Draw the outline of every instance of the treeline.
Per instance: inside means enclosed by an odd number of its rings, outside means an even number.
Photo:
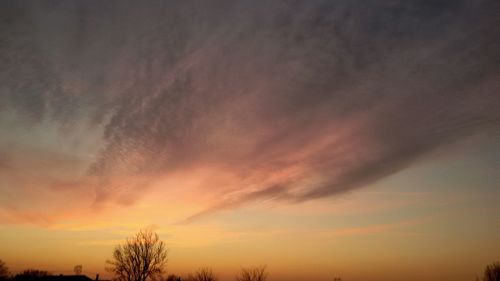
[[[183,277],[173,274],[170,275],[164,280],[169,281],[217,281],[217,275],[210,268],[204,267],[197,270],[196,272],[188,274],[187,276]],[[266,266],[253,266],[255,267],[242,268],[238,275],[235,278],[236,281],[265,281],[267,278]]]
[[[164,280],[169,281],[216,281],[219,279],[214,272],[209,268],[200,268],[195,272],[183,277],[173,274],[170,275]],[[265,281],[267,278],[266,266],[259,266],[257,267],[242,268],[238,275],[235,278],[236,281]]]
[[[0,281],[49,281],[56,280],[60,277],[74,277],[79,275],[67,276],[53,275],[47,271],[32,269],[28,269],[14,275],[10,275],[8,269],[5,264],[0,259]],[[163,278],[159,279],[155,278],[151,281],[216,281],[219,279],[212,269],[205,267],[199,269],[193,273],[183,276],[174,274],[170,274]],[[266,266],[258,266],[254,267],[242,268],[239,274],[235,278],[236,281],[264,281],[267,279]],[[84,281],[88,278],[84,275],[80,275],[81,279],[78,280]],[[117,280],[124,281],[133,281],[131,280],[121,280],[117,278]]]
[[[4,262],[3,263],[0,259],[0,281],[22,281],[41,280],[51,275],[49,272],[41,270],[33,269],[28,269],[21,272],[15,275],[10,275],[10,274],[7,267]]]
[[[117,245],[114,250],[112,259],[106,261],[107,265],[106,270],[112,274],[115,281],[217,281],[219,277],[209,268],[201,268],[194,272],[185,276],[179,276],[174,274],[166,275],[166,271],[167,255],[168,251],[163,241],[160,240],[158,234],[148,229],[139,231],[135,236],[126,239],[125,243]],[[0,281],[86,281],[93,280],[86,277],[84,278],[69,280],[61,280],[61,278],[49,278],[51,275],[47,271],[43,271],[31,269],[26,270],[18,274],[11,276],[5,263],[0,260]],[[268,274],[265,266],[253,266],[242,269],[235,277],[235,281],[266,281]],[[482,280],[485,281],[500,281],[500,263],[496,262],[486,266]],[[81,264],[75,267],[75,277],[81,276]],[[334,280],[340,280],[340,278],[334,278]]]

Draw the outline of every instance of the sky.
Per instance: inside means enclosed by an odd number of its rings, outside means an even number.
[[[169,249],[168,272],[182,275],[204,266],[212,267],[222,281],[232,280],[241,267],[266,264],[270,281],[332,280],[336,276],[348,281],[435,280],[477,280],[486,265],[500,258],[500,2],[493,0],[446,0],[226,1],[6,1],[0,2],[0,257],[14,274],[30,267],[70,275],[74,265],[82,264],[84,274],[110,277],[104,269],[114,247],[143,228],[156,230]]]

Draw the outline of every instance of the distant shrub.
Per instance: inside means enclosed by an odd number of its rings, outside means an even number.
[[[181,277],[174,274],[170,274],[166,279],[166,281],[181,281]]]
[[[484,272],[483,281],[500,281],[500,262],[494,262],[493,264],[487,265]]]
[[[236,280],[239,281],[265,281],[267,278],[266,266],[253,266],[255,267],[242,268],[239,274],[239,275],[236,276]]]
[[[41,270],[35,269],[27,269],[22,272],[18,274],[15,275],[13,279],[15,281],[23,281],[34,280],[51,275],[49,272]]]
[[[0,281],[3,281],[8,279],[9,275],[8,267],[6,265],[1,259],[0,261]]]
[[[216,276],[210,268],[200,268],[194,274],[190,274],[182,281],[217,281],[217,277]]]

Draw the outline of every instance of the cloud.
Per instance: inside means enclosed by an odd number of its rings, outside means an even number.
[[[187,220],[193,220],[209,213],[260,200],[299,202],[320,198],[362,187],[407,168],[436,150],[473,135],[497,132],[500,127],[499,44],[498,15],[500,7],[496,1],[470,1],[294,1],[274,1],[267,3],[220,1],[216,4],[194,1],[142,3],[132,2],[63,2],[56,6],[42,2],[5,3],[0,33],[6,44],[0,45],[0,91],[1,111],[10,108],[29,116],[34,127],[40,119],[49,119],[70,136],[74,125],[85,119],[89,127],[103,126],[102,145],[83,177],[98,178],[96,187],[75,183],[70,186],[95,191],[96,203],[112,201],[130,204],[146,192],[150,183],[180,171],[207,169],[213,175],[199,186],[200,194],[210,194],[212,205]],[[93,136],[79,132],[83,139]]]

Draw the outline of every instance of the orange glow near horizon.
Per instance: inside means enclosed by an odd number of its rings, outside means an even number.
[[[434,279],[451,280],[457,276],[480,274],[483,265],[495,257],[496,225],[485,226],[476,218],[482,214],[473,206],[488,198],[472,198],[466,193],[450,197],[445,191],[435,192],[422,187],[405,191],[398,185],[401,180],[426,171],[417,170],[380,183],[367,190],[355,191],[334,200],[311,201],[293,205],[261,203],[243,206],[236,210],[218,212],[193,223],[179,223],[180,219],[210,205],[211,198],[195,201],[196,196],[171,189],[166,193],[160,186],[178,181],[178,179],[160,181],[134,205],[102,206],[97,210],[53,218],[58,223],[48,222],[36,225],[24,224],[9,224],[1,226],[0,240],[4,241],[2,255],[14,273],[27,268],[37,268],[56,273],[70,274],[74,264],[84,264],[84,274],[92,277],[96,274],[108,278],[110,274],[104,271],[105,260],[110,258],[113,248],[141,228],[152,227],[169,247],[168,272],[184,275],[202,266],[212,267],[223,280],[231,280],[242,266],[266,264],[270,273],[270,280],[330,280],[331,276],[349,276],[349,280],[398,280],[403,275],[411,275],[410,280]],[[475,252],[481,258],[465,264],[457,257]],[[464,219],[477,223],[469,229],[459,229],[457,223]],[[462,242],[480,234],[482,241],[474,244]],[[459,206],[472,205],[465,210]],[[197,183],[191,177],[188,182]]]
[[[254,192],[252,185],[279,183],[307,171],[306,166],[296,165],[268,177],[263,168],[254,172],[242,182],[235,172],[236,168],[205,164],[160,175],[140,177],[118,175],[108,178],[108,193],[120,188],[119,200],[97,200],[93,191],[99,179],[87,175],[81,180],[71,180],[80,168],[66,165],[65,155],[53,159],[53,148],[33,149],[44,153],[18,154],[15,149],[9,152],[17,161],[11,162],[9,173],[3,173],[3,179],[19,187],[22,193],[13,193],[9,196],[22,196],[24,203],[16,207],[3,198],[0,214],[1,257],[13,273],[29,268],[43,269],[54,273],[71,274],[74,265],[83,264],[84,274],[93,277],[96,273],[105,278],[112,277],[103,269],[115,246],[142,228],[152,227],[169,247],[168,272],[185,275],[204,265],[213,268],[223,281],[230,281],[242,266],[267,264],[270,280],[329,280],[334,276],[342,276],[351,280],[400,280],[402,275],[409,280],[453,280],[466,277],[471,280],[480,275],[484,265],[495,259],[500,247],[497,235],[500,225],[491,222],[487,214],[499,213],[499,205],[494,203],[499,194],[495,191],[473,191],[470,187],[477,177],[491,178],[496,170],[488,168],[482,159],[490,150],[464,149],[465,144],[454,147],[451,151],[462,151],[461,157],[446,153],[434,156],[433,162],[419,165],[369,186],[332,197],[296,202],[285,200],[240,200],[241,196]],[[469,176],[460,181],[438,175],[434,171],[451,174],[467,171]],[[289,155],[292,159],[310,151],[310,146]],[[17,176],[17,171],[23,171],[22,163],[29,163],[30,173]],[[140,193],[122,187],[140,185],[146,183]],[[233,186],[243,183],[251,187],[243,193]],[[216,193],[206,193],[202,191],[216,188]],[[298,185],[292,192],[302,192]],[[95,150],[88,145],[87,154]],[[195,219],[185,220],[196,214]]]

